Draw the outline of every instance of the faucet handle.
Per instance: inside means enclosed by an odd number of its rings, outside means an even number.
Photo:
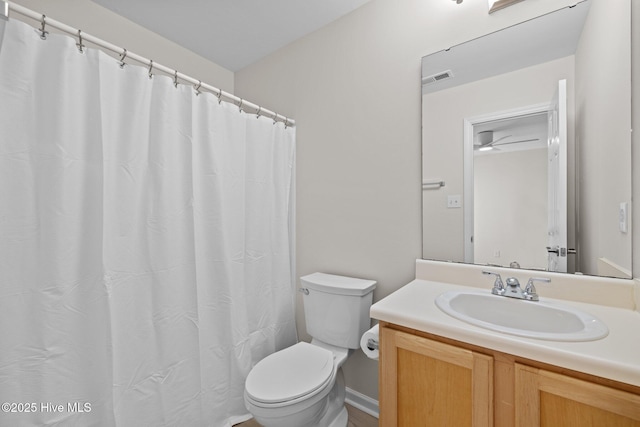
[[[496,276],[496,277],[492,290],[492,294],[499,295],[503,295],[506,291],[506,289],[502,281],[500,274],[493,272],[485,270],[484,271],[483,269],[482,274],[487,275],[491,275]]]
[[[536,289],[534,285],[534,281],[544,282],[548,283],[552,280],[548,278],[539,278],[533,277],[528,280],[527,284],[523,293],[525,299],[534,301],[538,301],[539,297]]]

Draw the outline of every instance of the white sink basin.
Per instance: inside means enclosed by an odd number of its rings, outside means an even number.
[[[444,312],[453,317],[471,324],[496,331],[524,337],[556,341],[591,341],[600,339],[608,335],[608,327],[598,319],[587,313],[574,308],[546,301],[534,302],[494,295],[489,292],[471,292],[449,291],[438,296],[435,301],[436,305]]]

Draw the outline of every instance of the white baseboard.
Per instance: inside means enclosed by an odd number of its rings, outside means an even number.
[[[358,392],[347,387],[346,392],[345,403],[346,403],[376,418],[379,418],[379,403],[378,401]]]

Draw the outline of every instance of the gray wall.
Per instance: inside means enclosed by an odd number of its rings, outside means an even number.
[[[576,81],[575,85],[576,101],[576,138],[578,150],[577,160],[580,179],[578,183],[579,229],[581,233],[578,250],[582,272],[586,274],[598,274],[598,259],[603,257],[626,270],[632,269],[631,231],[624,233],[619,231],[618,220],[618,209],[621,202],[631,203],[631,158],[632,154],[629,130],[631,126],[631,64],[629,54],[630,48],[630,3],[625,1],[594,1],[591,6],[575,56]]]
[[[547,242],[548,190],[547,147],[537,149],[499,152],[494,151],[484,154],[474,156],[474,262],[482,264],[497,264],[507,266],[512,262],[518,262],[521,268],[543,270],[547,268],[547,255],[544,249]]]

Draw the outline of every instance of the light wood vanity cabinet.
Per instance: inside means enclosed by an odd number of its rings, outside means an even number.
[[[477,426],[488,427],[492,425],[493,400],[493,358],[489,356],[394,329],[382,327],[380,340],[382,344],[380,357],[381,367],[380,386],[381,396],[380,425],[385,427],[448,426]]]
[[[578,373],[569,373],[565,370],[401,327],[380,322],[380,427],[451,426],[548,427],[601,427],[640,427],[640,388],[612,382]]]
[[[640,395],[624,391],[544,370],[517,363],[515,369],[516,397],[515,417],[517,426],[525,427],[550,426],[576,427],[591,426],[624,427],[640,427]]]

